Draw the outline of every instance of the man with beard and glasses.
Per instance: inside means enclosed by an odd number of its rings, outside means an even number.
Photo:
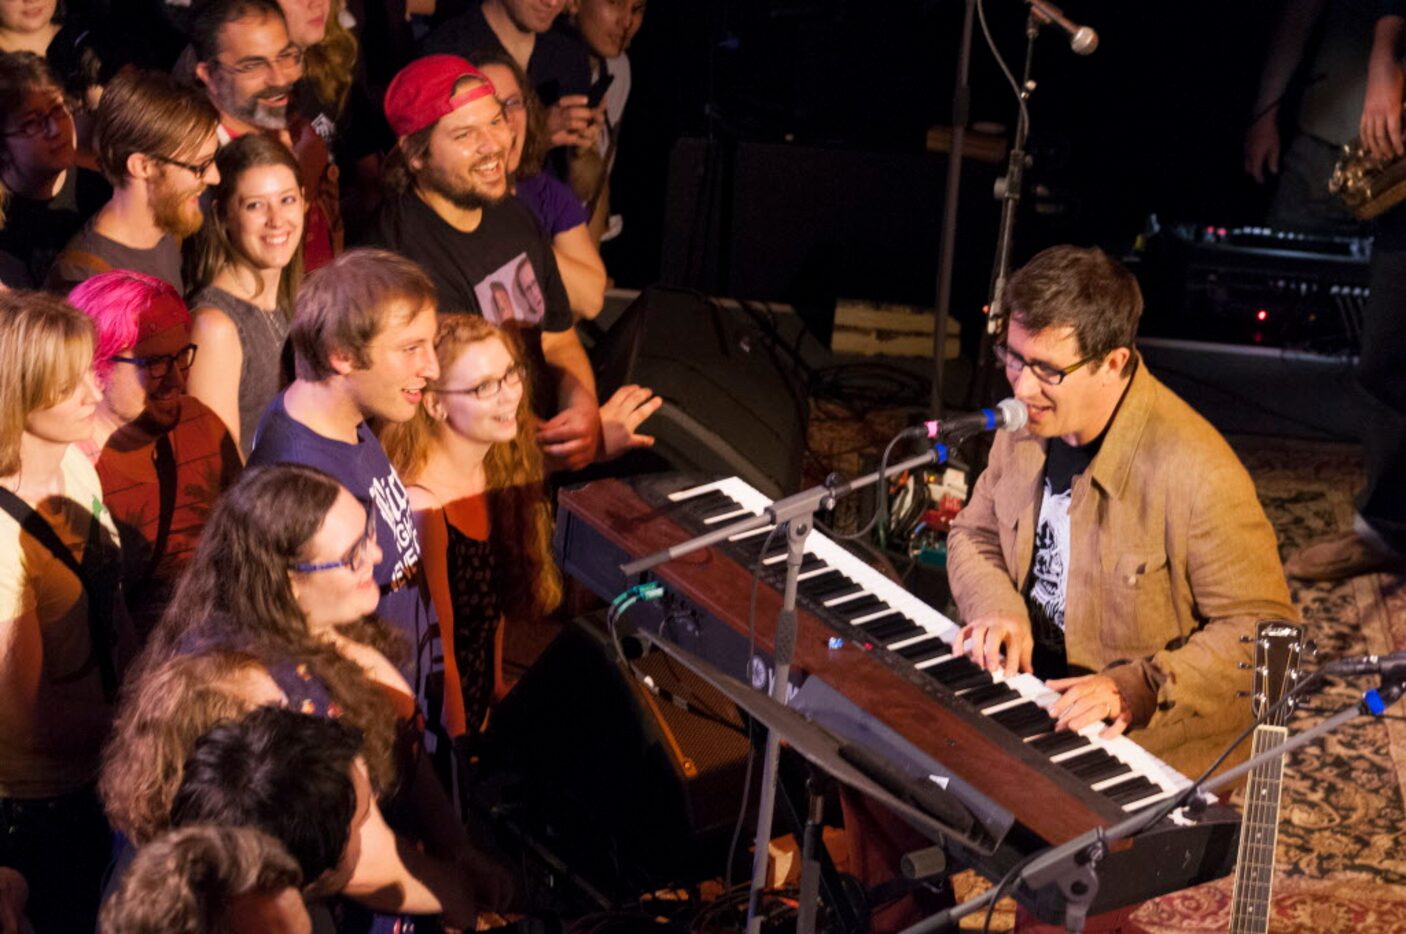
[[[197,231],[204,220],[199,200],[206,187],[219,181],[215,165],[217,112],[202,95],[165,74],[132,70],[117,76],[106,89],[95,118],[95,147],[99,167],[114,189],[112,197],[68,243],[50,271],[47,288],[65,294],[82,281],[112,269],[134,270],[161,279],[183,293],[179,240]]]
[[[327,264],[341,249],[343,237],[337,175],[328,146],[312,125],[299,114],[294,103],[303,74],[303,49],[291,39],[283,11],[275,0],[209,0],[195,16],[190,34],[196,63],[193,70],[220,114],[219,135],[220,145],[247,133],[265,133],[280,139],[298,158],[307,207],[303,239],[305,268],[310,271]]]
[[[531,366],[538,414],[545,419],[537,437],[555,468],[580,469],[600,454],[601,423],[590,364],[573,326],[571,309],[550,244],[527,207],[508,196],[507,157],[512,134],[492,84],[465,59],[448,55],[431,55],[410,64],[393,79],[385,98],[386,117],[399,142],[387,161],[385,180],[390,191],[374,236],[377,242],[420,263],[435,283],[441,312],[465,312],[498,319],[491,286],[522,279],[521,264],[528,263],[544,299],[541,310],[522,304],[510,318],[493,323],[520,333]]]

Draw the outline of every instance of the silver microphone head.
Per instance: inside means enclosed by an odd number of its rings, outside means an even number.
[[[1087,26],[1081,26],[1071,35],[1070,44],[1073,53],[1080,55],[1088,55],[1094,52],[1098,46],[1099,38],[1095,30]]]
[[[1028,410],[1025,404],[1016,398],[1008,398],[998,403],[996,407],[1001,416],[1001,428],[1006,431],[1015,432],[1024,427],[1028,421]]]

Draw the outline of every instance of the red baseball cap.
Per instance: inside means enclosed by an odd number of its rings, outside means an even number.
[[[384,100],[385,116],[393,131],[399,137],[407,136],[432,125],[447,114],[472,101],[495,94],[492,84],[480,71],[464,58],[446,54],[436,54],[417,59],[405,67],[394,77],[387,90]],[[453,90],[457,82],[467,77],[480,79],[483,83],[456,95]]]

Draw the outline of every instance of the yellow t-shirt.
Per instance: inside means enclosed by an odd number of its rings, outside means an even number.
[[[41,542],[22,530],[10,513],[0,510],[0,798],[32,798],[57,796],[80,788],[96,779],[100,749],[110,729],[113,707],[104,696],[100,667],[91,646],[87,599],[78,577]],[[102,501],[97,473],[76,446],[70,446],[61,463],[64,493],[61,502],[49,501],[40,510],[81,565],[94,518],[101,524],[98,544],[107,562],[119,559],[116,528]],[[125,612],[117,605],[113,625],[119,633],[126,630]]]

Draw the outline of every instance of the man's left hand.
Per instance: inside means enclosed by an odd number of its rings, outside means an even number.
[[[544,453],[549,459],[549,470],[575,470],[583,468],[593,461],[600,446],[601,428],[599,409],[593,404],[589,405],[579,404],[564,409],[551,419],[539,426],[537,439]]]
[[[1106,675],[1090,675],[1081,677],[1050,680],[1045,684],[1062,695],[1049,710],[1050,714],[1057,719],[1056,728],[1077,731],[1088,725],[1102,721],[1110,723],[1100,734],[1104,738],[1112,738],[1124,732],[1131,722],[1131,714],[1127,709],[1115,682]]]

